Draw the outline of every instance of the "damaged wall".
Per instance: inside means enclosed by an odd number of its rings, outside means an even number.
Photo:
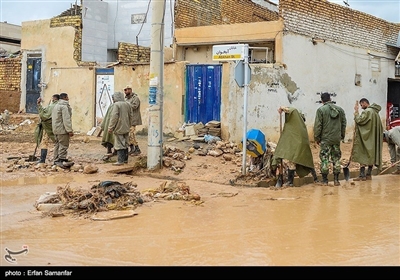
[[[21,91],[20,87],[21,79],[21,56],[14,58],[0,58],[0,100],[1,98],[0,107],[0,112],[4,112],[6,109],[11,112],[15,113],[19,111],[19,102],[18,102],[21,98]]]
[[[387,78],[394,78],[394,50],[385,43],[395,43],[400,26],[326,1],[280,0],[280,10],[284,16],[285,29],[281,44],[282,64],[252,64],[252,75],[248,90],[247,129],[256,128],[266,133],[268,141],[279,141],[279,115],[276,110],[281,106],[292,106],[298,108],[305,114],[310,140],[313,140],[313,126],[316,110],[320,105],[320,93],[330,92],[333,100],[346,111],[348,127],[345,140],[351,139],[354,125],[353,119],[354,103],[364,97],[382,107],[380,114],[383,125],[385,121],[387,88]],[[228,93],[228,100],[223,102],[221,126],[225,125],[225,130],[230,139],[239,142],[243,134],[243,88],[239,88],[234,80],[234,62],[229,62],[228,75],[223,75],[223,96]],[[198,41],[203,41],[204,37],[199,33]],[[321,40],[312,42],[313,37]],[[231,42],[238,37],[232,36]],[[373,26],[378,27],[374,31]]]
[[[73,111],[73,126],[76,131],[86,131],[92,127],[92,119],[94,115],[94,70],[93,63],[80,62],[81,34],[81,28],[79,16],[70,16],[62,18],[54,18],[50,20],[30,21],[22,23],[22,49],[24,54],[22,62],[21,97],[20,108],[24,110],[26,99],[26,66],[27,58],[30,54],[41,55],[42,59],[41,78],[46,87],[42,90],[41,94],[47,104],[53,94],[64,92],[68,93]]]
[[[118,56],[117,60],[122,63],[144,62],[150,62],[150,48],[148,47],[144,47],[134,44],[119,42],[118,47]]]

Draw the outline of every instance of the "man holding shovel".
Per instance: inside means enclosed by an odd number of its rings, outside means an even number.
[[[315,172],[312,153],[310,147],[309,139],[307,129],[305,123],[305,116],[295,108],[281,106],[278,110],[279,114],[285,113],[285,124],[280,136],[279,140],[274,153],[273,169],[276,169],[277,162],[282,163],[283,159],[287,160],[288,170],[288,179],[285,186],[293,186],[293,181],[296,172],[300,178],[305,176],[311,172],[316,183],[318,179]],[[280,187],[282,184],[282,174],[280,174],[276,187]]]
[[[340,107],[334,104],[331,100],[330,94],[327,92],[321,93],[322,106],[317,109],[314,124],[314,139],[317,144],[320,145],[320,155],[319,155],[321,163],[322,185],[328,185],[329,164],[333,161],[334,186],[340,186],[339,175],[341,171],[341,153],[340,142],[344,140],[347,122],[344,110]]]
[[[59,100],[59,94],[54,94],[50,103],[47,107],[42,106],[42,100],[40,96],[37,100],[37,103],[40,121],[35,131],[35,137],[37,145],[41,147],[41,152],[39,161],[36,163],[45,163],[48,151],[49,144],[55,142],[55,139],[52,128],[52,110]]]
[[[400,126],[398,126],[386,131],[384,131],[383,136],[384,141],[387,142],[388,147],[392,165],[396,164],[398,161],[396,170],[391,174],[400,175]]]
[[[363,181],[372,179],[371,173],[374,165],[381,171],[382,165],[382,157],[383,135],[383,127],[379,113],[381,109],[380,105],[374,103],[370,105],[369,101],[365,97],[359,100],[360,107],[364,110],[360,115],[358,111],[358,103],[355,106],[354,120],[356,124],[356,129],[352,158],[354,162],[358,162],[360,165],[360,172],[358,178],[353,179],[353,181]],[[366,167],[368,167],[367,172],[365,172]]]

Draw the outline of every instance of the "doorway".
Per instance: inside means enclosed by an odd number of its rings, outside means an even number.
[[[400,79],[388,79],[388,87],[387,100],[386,121],[386,128],[388,129],[392,128],[396,126],[400,126]]]
[[[102,121],[106,113],[108,108],[112,103],[112,99],[111,97],[114,93],[114,68],[100,69],[96,69],[96,99],[95,126],[97,127]]]
[[[222,65],[205,65],[198,64],[194,65],[186,65],[186,90],[185,113],[185,122],[190,123],[196,123],[201,122],[205,124],[210,121],[220,121],[221,95],[221,81]]]
[[[40,96],[41,92],[41,72],[42,54],[29,54],[27,58],[26,91],[26,102],[25,109],[26,113],[33,113],[38,114],[37,104],[37,100]]]

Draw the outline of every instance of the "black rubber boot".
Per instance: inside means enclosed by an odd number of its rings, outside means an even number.
[[[130,149],[129,154],[130,155],[134,154],[135,150],[135,146],[132,144],[129,145]]]
[[[141,151],[138,145],[135,145],[134,148],[134,152],[130,154],[134,155],[138,155],[141,154]]]
[[[340,185],[339,178],[339,173],[335,173],[334,176],[334,186],[339,186]]]
[[[41,149],[41,153],[40,160],[36,162],[39,163],[45,163],[46,158],[47,156],[48,150],[46,149]]]
[[[368,166],[367,172],[366,175],[366,180],[372,180],[372,172],[373,166]]]
[[[126,148],[124,151],[124,163],[128,163],[128,159],[129,157],[128,150],[130,149]]]
[[[111,143],[107,143],[107,154],[112,154],[113,153],[112,150],[113,145]]]
[[[125,149],[119,149],[121,150],[117,150],[117,155],[118,157],[117,162],[113,163],[113,165],[120,166],[118,165],[123,165],[124,163],[125,158],[124,153],[125,155]]]
[[[322,174],[322,185],[327,186],[328,184],[328,174]]]
[[[312,168],[311,173],[313,177],[314,183],[318,183],[319,182],[315,169],[313,169]]]
[[[68,167],[63,164],[64,162],[68,162],[68,159],[60,159],[54,163],[56,164],[54,165],[58,165],[57,166],[62,168],[65,169]]]
[[[275,187],[282,187],[283,183],[282,180],[282,176],[279,175],[278,178],[277,183],[276,181]]]
[[[294,178],[295,170],[288,170],[288,180],[285,185],[285,186],[289,186],[291,187],[293,186],[293,182]]]
[[[353,181],[366,181],[365,168],[366,167],[361,167],[360,169],[360,173],[358,178],[353,179]]]

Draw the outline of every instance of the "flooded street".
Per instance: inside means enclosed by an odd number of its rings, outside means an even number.
[[[42,194],[56,191],[56,187],[69,183],[74,187],[89,187],[102,180],[111,180],[108,174],[85,175],[81,174],[44,176],[1,181],[1,265],[36,266],[396,266],[400,265],[400,241],[399,176],[391,175],[374,176],[372,181],[358,182],[342,181],[339,187],[311,184],[279,190],[257,187],[234,186],[198,180],[185,180],[192,191],[199,194],[204,203],[196,205],[188,201],[170,201],[164,200],[145,203],[135,209],[136,216],[106,221],[97,221],[69,216],[59,217],[43,216],[33,205]],[[165,180],[140,176],[119,175],[117,179],[120,183],[134,181],[140,190],[158,186]],[[29,252],[12,256],[17,260],[13,264],[5,259],[5,248],[15,252],[22,250],[27,245]]]

